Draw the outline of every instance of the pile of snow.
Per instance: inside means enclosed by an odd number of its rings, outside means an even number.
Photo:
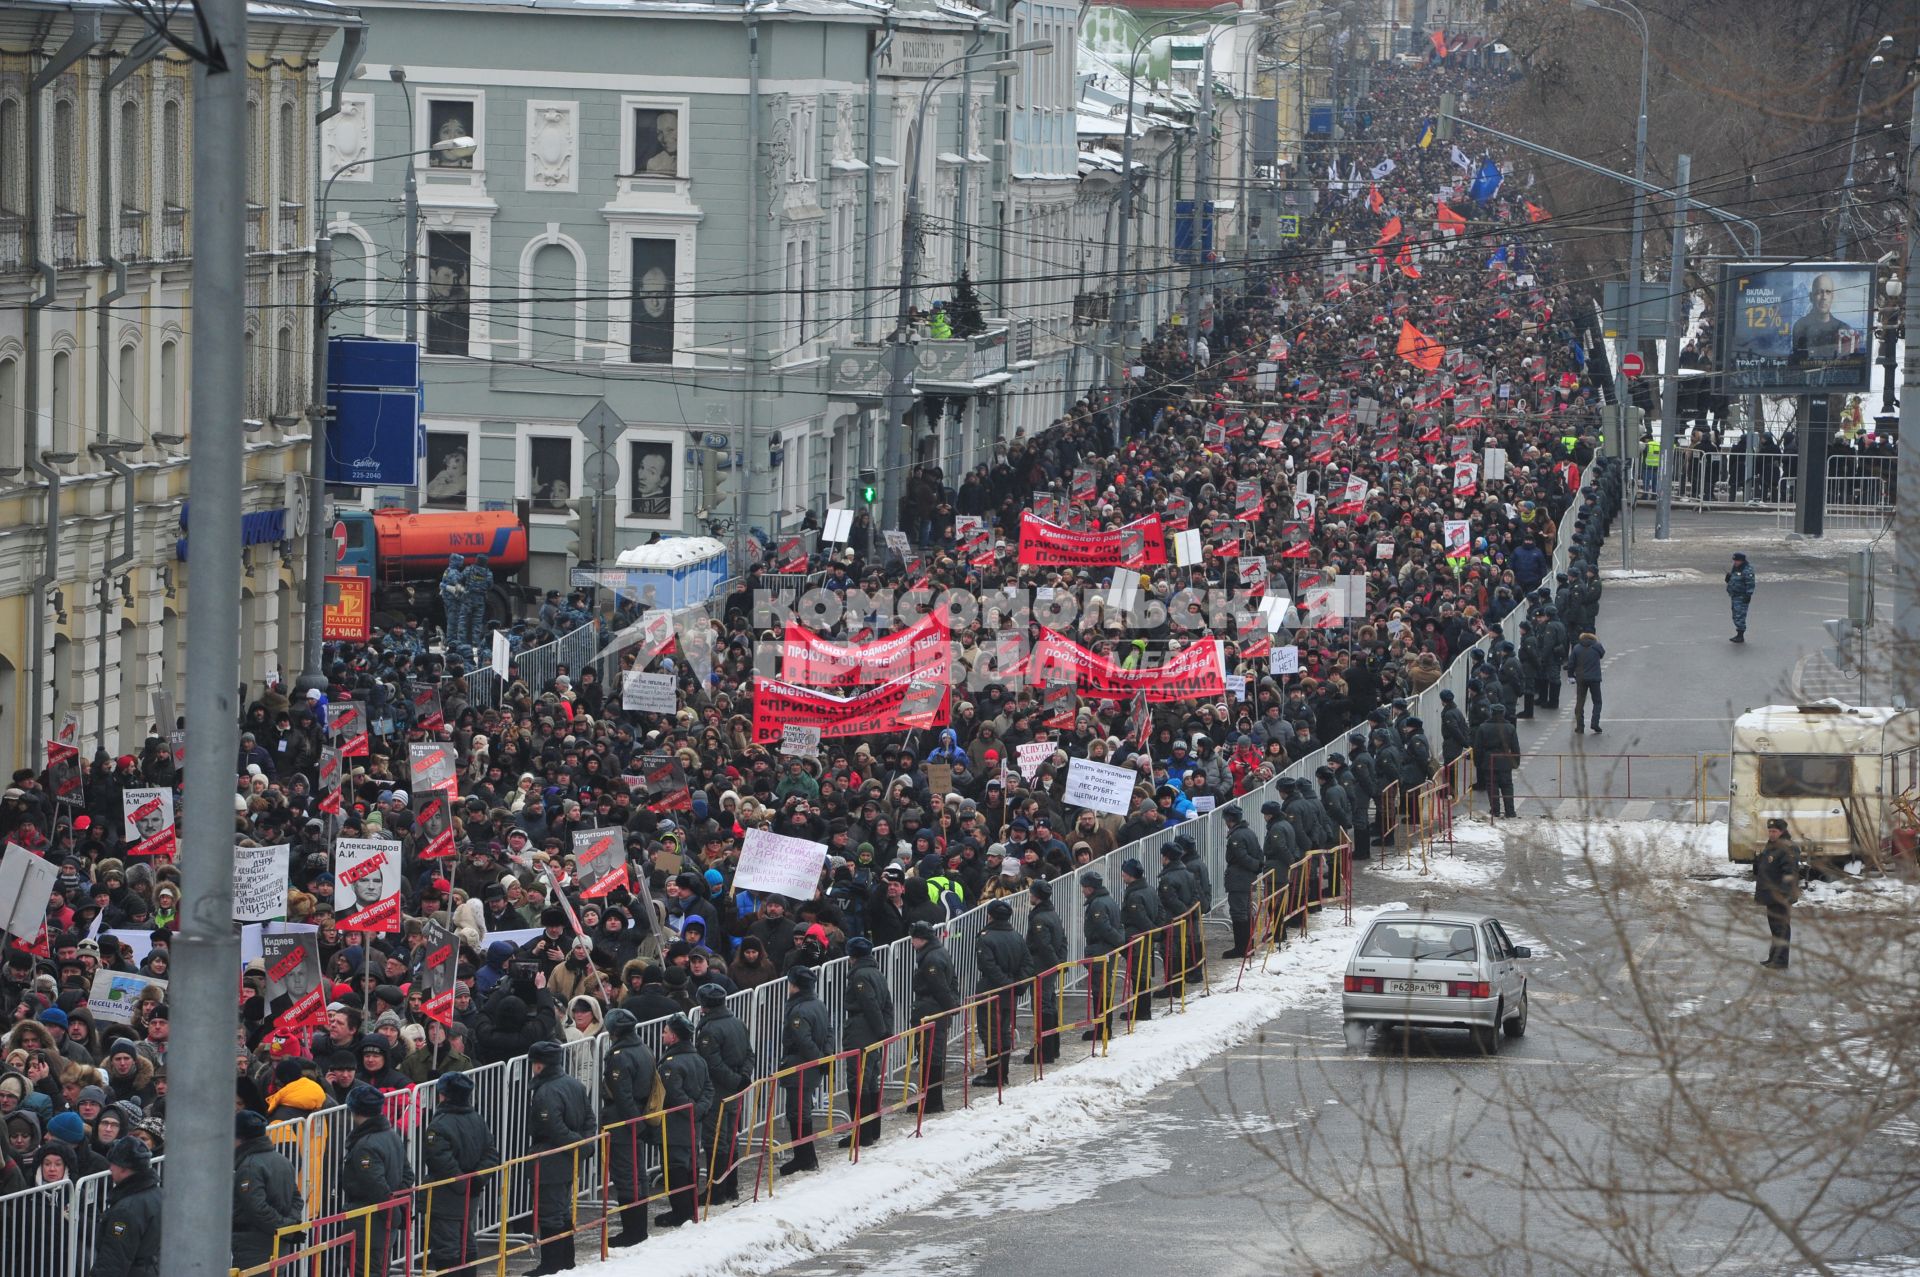
[[[1742,872],[1726,859],[1727,827],[1726,822],[1628,821],[1597,819],[1573,822],[1536,822],[1518,836],[1532,836],[1557,850],[1563,857],[1592,864],[1595,868],[1626,867],[1649,877],[1671,879],[1710,878]]]
[[[1495,879],[1503,865],[1501,832],[1492,822],[1470,816],[1464,808],[1456,810],[1452,845],[1438,844],[1423,858],[1418,849],[1376,850],[1367,866],[1368,875],[1408,884],[1470,887],[1483,885]]]
[[[1841,881],[1813,881],[1806,884],[1796,907],[1816,907],[1834,910],[1910,913],[1920,908],[1920,884],[1896,878],[1855,876]],[[1738,877],[1714,879],[1714,885],[1749,893],[1753,890],[1752,877],[1742,869]],[[1851,875],[1860,875],[1864,871],[1861,862],[1855,860],[1846,867]]]
[[[1706,580],[1706,575],[1700,571],[1689,569],[1656,570],[1617,568],[1602,568],[1601,573],[1602,583],[1629,586],[1646,586],[1682,583],[1696,583]]]
[[[1108,1129],[1118,1114],[1211,1057],[1250,1039],[1261,1026],[1287,1010],[1330,997],[1358,933],[1380,911],[1405,907],[1393,904],[1356,910],[1352,927],[1315,919],[1314,929],[1247,974],[1236,992],[1237,969],[1212,984],[1209,996],[1189,1000],[1185,1013],[1162,1015],[1113,1041],[1110,1054],[1061,1068],[1037,1082],[1010,1088],[1002,1104],[979,1100],[972,1109],[928,1119],[918,1140],[908,1135],[910,1118],[889,1119],[891,1133],[854,1163],[837,1164],[777,1186],[774,1196],[729,1209],[709,1221],[651,1238],[645,1246],[584,1269],[640,1277],[731,1277],[765,1273],[837,1249],[859,1233],[893,1218],[949,1200],[968,1179],[999,1164]],[[744,1189],[758,1160],[742,1171]]]

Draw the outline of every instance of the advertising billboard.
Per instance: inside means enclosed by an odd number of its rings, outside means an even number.
[[[1876,268],[1870,263],[1812,263],[1772,264],[1740,263],[1724,267],[1721,300],[1722,366],[1726,393],[1805,394],[1866,391],[1869,387]]]

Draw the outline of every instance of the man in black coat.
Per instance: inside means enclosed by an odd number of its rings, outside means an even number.
[[[709,1125],[710,1202],[734,1201],[738,1198],[736,1149],[742,1120],[743,1094],[754,1078],[755,1056],[748,1028],[727,1008],[727,991],[716,983],[704,984],[695,992],[703,1013],[696,1035],[696,1046],[706,1063],[716,1099]]]
[[[674,1015],[662,1028],[663,1051],[658,1070],[665,1090],[660,1120],[665,1147],[666,1181],[671,1210],[652,1221],[659,1227],[672,1228],[697,1220],[698,1168],[700,1157],[700,1133],[714,1106],[714,1089],[707,1065],[695,1047],[695,1030],[686,1015]]]
[[[244,1108],[235,1114],[235,1158],[233,1175],[232,1266],[242,1270],[266,1264],[273,1256],[275,1239],[281,1229],[299,1225],[304,1220],[293,1167],[269,1140],[264,1115]],[[281,1248],[285,1250],[298,1249],[298,1243]]]
[[[1069,951],[1064,925],[1052,901],[1052,884],[1043,878],[1034,880],[1028,887],[1030,907],[1026,931],[1026,942],[1033,971],[1040,974],[1053,970],[1068,959]],[[1049,1064],[1059,1057],[1058,1026],[1061,1020],[1058,975],[1045,977],[1039,982],[1036,1036],[1042,1061]],[[1028,1051],[1025,1061],[1031,1063],[1034,1052]]]
[[[1181,995],[1192,972],[1200,946],[1197,887],[1184,865],[1178,843],[1170,842],[1161,846],[1162,870],[1156,888],[1164,923],[1185,922],[1164,935],[1155,947],[1164,955],[1166,983],[1160,995],[1169,998]]]
[[[1477,756],[1482,759],[1490,806],[1490,816],[1496,818],[1503,814],[1510,819],[1516,816],[1513,774],[1519,758],[1520,741],[1506,705],[1494,705],[1490,710],[1488,719],[1475,732],[1474,748]]]
[[[162,1194],[152,1168],[149,1147],[139,1139],[122,1135],[110,1148],[107,1156],[110,1181],[107,1209],[101,1216],[90,1277],[158,1277],[160,1263]]]
[[[863,936],[847,941],[848,965],[845,978],[845,1014],[842,1050],[863,1052],[855,1061],[843,1063],[848,1113],[859,1115],[858,1143],[864,1147],[877,1141],[881,1133],[883,1052],[875,1047],[893,1034],[893,1012],[885,975],[873,957],[873,942]],[[856,1137],[852,1133],[838,1141],[840,1147],[851,1147]]]
[[[374,1087],[363,1083],[355,1086],[346,1099],[350,1126],[346,1141],[339,1182],[342,1205],[347,1210],[370,1208],[355,1229],[361,1240],[360,1255],[374,1273],[384,1272],[391,1256],[391,1237],[396,1223],[406,1230],[396,1197],[414,1183],[406,1148],[385,1115],[385,1096]]]
[[[1771,969],[1788,970],[1791,932],[1790,919],[1791,906],[1799,887],[1800,865],[1800,849],[1790,837],[1785,819],[1767,820],[1767,841],[1755,861],[1755,899],[1766,912],[1770,936],[1769,957],[1760,965]]]
[[[644,1120],[651,1112],[651,1099],[657,1068],[652,1052],[638,1039],[638,1020],[631,1011],[619,1007],[606,1014],[604,1025],[609,1041],[602,1068],[600,1124],[609,1132],[609,1175],[620,1229],[609,1244],[619,1248],[645,1242],[648,1232],[646,1200],[649,1196],[645,1151],[651,1141]]]
[[[952,959],[930,923],[917,919],[910,927],[910,943],[917,953],[913,981],[912,1015],[917,1025],[932,1021],[933,1025],[923,1041],[923,1114],[943,1112],[944,1085],[948,1066],[947,1039],[953,1017],[952,1012],[963,1004]]]
[[[1114,979],[1117,971],[1123,970],[1124,956],[1118,958],[1127,941],[1121,910],[1097,872],[1086,871],[1079,878],[1084,901],[1083,928],[1087,958],[1106,960],[1090,969],[1089,980],[1092,991],[1091,1018],[1101,1023],[1101,1028],[1090,1027],[1082,1035],[1082,1039],[1090,1041],[1110,1035]]]
[[[782,1174],[795,1174],[817,1169],[819,1164],[812,1129],[812,1111],[827,1070],[817,1062],[834,1054],[834,1034],[829,1011],[815,994],[816,974],[810,967],[796,966],[787,973],[788,1001],[782,1037],[781,1070],[787,1074],[781,1082],[794,1156],[780,1167]]]
[[[1120,866],[1124,886],[1121,907],[1122,920],[1127,932],[1129,969],[1131,973],[1132,1021],[1151,1020],[1151,1001],[1153,982],[1153,941],[1150,933],[1161,925],[1162,918],[1154,890],[1146,884],[1144,867],[1137,859],[1129,858]]]
[[[536,1043],[527,1054],[533,1083],[528,1098],[528,1132],[530,1152],[549,1154],[536,1161],[535,1225],[540,1261],[529,1277],[548,1277],[576,1266],[572,1216],[577,1169],[592,1149],[580,1142],[590,1140],[597,1131],[586,1087],[566,1070],[562,1044],[548,1040]]]
[[[1229,959],[1244,959],[1250,952],[1252,925],[1252,895],[1254,886],[1265,866],[1260,842],[1248,826],[1244,814],[1237,804],[1224,808],[1223,817],[1228,831],[1224,850],[1226,865],[1224,880],[1234,944],[1224,956]]]
[[[498,1166],[501,1159],[491,1131],[472,1105],[474,1086],[469,1074],[454,1071],[437,1080],[435,1112],[424,1134],[424,1163],[428,1181],[439,1185],[429,1195],[428,1265],[446,1277],[474,1277],[480,1250],[472,1227],[476,1211],[493,1187],[487,1177],[474,1174]]]
[[[1012,930],[1012,903],[998,898],[987,906],[988,922],[976,938],[975,953],[978,975],[975,995],[993,995],[976,1009],[976,1019],[987,1067],[974,1081],[977,1086],[1005,1086],[1016,1026],[1018,999],[1033,968],[1024,939]]]

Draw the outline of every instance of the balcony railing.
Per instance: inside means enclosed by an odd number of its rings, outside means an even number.
[[[264,245],[265,207],[249,202],[246,206],[245,216],[246,238],[246,252],[253,253],[261,251]]]
[[[118,241],[116,247],[116,256],[124,262],[145,260],[148,255],[146,247],[146,226],[147,216],[145,211],[124,207],[121,211]]]
[[[168,207],[163,210],[161,222],[161,250],[160,255],[163,260],[181,260],[188,256],[187,213],[184,208]]]
[[[277,247],[282,250],[292,250],[302,247],[304,242],[300,234],[301,216],[304,206],[299,203],[282,201],[278,207],[278,230]]]
[[[25,220],[22,215],[6,211],[0,211],[0,271],[16,270],[24,266],[24,228]]]
[[[72,267],[78,265],[81,260],[80,239],[81,215],[73,212],[56,211],[53,217],[53,249],[55,266]]]

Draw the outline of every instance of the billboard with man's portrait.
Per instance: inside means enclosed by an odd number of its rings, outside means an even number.
[[[1723,270],[1721,300],[1721,367],[1725,370],[1724,392],[1731,394],[1778,394],[1860,392],[1869,389],[1876,270],[1872,263],[1797,263],[1793,264],[1731,264]]]

